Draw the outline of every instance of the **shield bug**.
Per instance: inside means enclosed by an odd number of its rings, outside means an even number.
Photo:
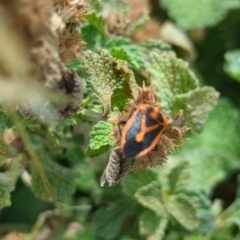
[[[130,158],[137,157],[141,157],[147,154],[156,147],[165,129],[168,125],[168,121],[165,115],[160,112],[160,108],[158,105],[156,106],[149,103],[145,103],[141,103],[134,109],[124,127],[123,127],[121,139],[121,146],[125,157]]]

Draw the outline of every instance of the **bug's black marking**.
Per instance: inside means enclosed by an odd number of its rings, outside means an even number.
[[[123,153],[126,158],[132,158],[139,154],[142,150],[142,143],[140,142],[136,142],[135,137],[134,135],[133,138],[130,139],[125,145],[123,149]]]
[[[160,126],[154,130],[145,134],[144,138],[142,142],[137,142],[135,137],[137,136],[135,135],[141,131],[140,125],[136,123],[138,125],[134,126],[135,122],[134,123],[130,129],[129,130],[127,136],[127,141],[125,145],[124,146],[123,151],[124,155],[128,158],[132,158],[139,154],[142,150],[143,151],[150,146],[152,142],[162,130],[165,127],[161,126]],[[136,117],[135,120],[137,119]]]
[[[143,147],[142,151],[149,147],[154,140],[157,136],[162,131],[164,127],[159,125],[158,128],[157,128],[154,130],[149,132],[144,135],[144,138],[142,142],[142,149]]]
[[[139,133],[141,132],[141,125],[142,113],[140,112],[138,112],[133,122],[132,123],[132,124],[128,131],[126,136],[126,140],[127,142],[130,141],[133,137],[135,140],[135,136]]]
[[[152,118],[150,114],[154,111],[157,111],[152,108],[147,108],[145,111],[147,117],[146,118],[146,126],[149,127],[153,126],[157,124],[157,125],[163,123],[164,121],[161,113],[159,112],[156,119]]]

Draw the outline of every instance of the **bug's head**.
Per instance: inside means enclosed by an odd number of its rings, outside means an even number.
[[[142,87],[139,87],[138,97],[137,98],[135,102],[138,104],[143,103],[148,103],[152,105],[153,106],[158,106],[158,101],[157,97],[155,93],[154,85],[146,86],[144,80],[143,83]]]

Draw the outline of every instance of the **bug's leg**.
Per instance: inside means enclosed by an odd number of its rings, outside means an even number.
[[[122,130],[120,126],[123,125],[125,125],[127,121],[123,120],[122,120],[118,122],[118,127],[120,135],[120,139],[122,136]]]

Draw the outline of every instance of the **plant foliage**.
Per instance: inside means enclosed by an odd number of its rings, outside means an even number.
[[[131,6],[132,1],[90,0],[88,4],[84,1],[14,1],[10,3],[6,1],[0,3],[1,20],[0,25],[0,223],[0,236],[9,240],[21,232],[25,239],[42,239],[151,240],[240,239],[240,130],[239,125],[240,109],[239,92],[240,68],[239,39],[237,27],[240,5],[237,0],[205,0],[201,1],[179,0],[163,0],[157,7],[141,4]],[[166,117],[168,124],[155,148],[142,157],[128,158],[124,156],[120,142],[124,125],[132,115],[138,104],[145,101],[159,108]],[[162,28],[168,22],[185,36],[180,45],[178,40],[164,42],[167,33]],[[196,58],[187,63],[185,56],[185,41],[196,49]]]

